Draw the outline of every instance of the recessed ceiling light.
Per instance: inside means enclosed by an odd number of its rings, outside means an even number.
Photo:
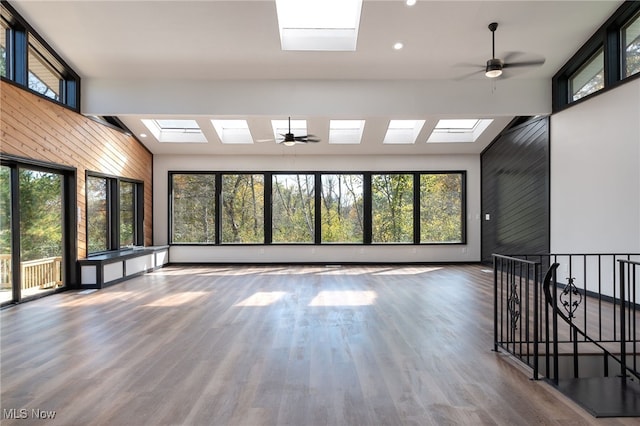
[[[417,0],[406,0],[406,5],[408,6],[412,6],[416,4]]]
[[[142,138],[146,138],[147,136],[147,134],[143,133],[141,133],[140,136]]]
[[[393,47],[395,50],[399,50],[403,48],[403,46],[404,46],[402,42],[396,42],[393,46]]]

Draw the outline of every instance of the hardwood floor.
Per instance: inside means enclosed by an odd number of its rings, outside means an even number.
[[[442,266],[419,266],[169,267],[93,293],[65,292],[1,311],[1,394],[2,424],[93,425],[347,425],[625,425],[638,424],[638,419],[595,419],[544,382],[529,380],[530,375],[505,354],[493,352],[492,275],[476,265]],[[43,420],[34,417],[37,413],[55,411],[55,419]]]

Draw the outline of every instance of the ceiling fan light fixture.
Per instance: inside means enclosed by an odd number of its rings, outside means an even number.
[[[290,147],[296,145],[296,142],[294,141],[290,141],[286,140],[281,143],[284,145]]]
[[[501,76],[503,71],[503,64],[501,60],[495,58],[487,61],[486,69],[485,73],[486,77],[491,78],[495,78]]]

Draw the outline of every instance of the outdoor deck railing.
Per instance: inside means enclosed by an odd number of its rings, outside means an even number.
[[[45,289],[59,287],[62,283],[62,257],[51,257],[21,262],[20,264],[21,282],[22,280],[21,288],[24,290],[35,288]],[[12,272],[12,264],[11,255],[7,254],[0,254],[0,288],[11,288]]]

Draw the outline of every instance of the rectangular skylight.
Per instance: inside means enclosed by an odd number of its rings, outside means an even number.
[[[220,139],[223,144],[253,144],[253,139],[246,120],[239,120],[211,120],[212,123]]]
[[[364,128],[365,120],[330,120],[329,139],[329,144],[357,144],[361,143],[362,136]]]
[[[355,51],[362,5],[362,0],[276,0],[276,4],[282,50],[340,51]]]
[[[207,141],[199,126],[195,120],[169,119],[141,119],[142,123],[147,127],[152,135],[161,143],[206,143]]]
[[[388,128],[383,141],[384,144],[414,144],[426,120],[390,120]]]
[[[438,143],[475,142],[492,122],[492,119],[441,119],[436,125],[427,141],[429,143]]]

